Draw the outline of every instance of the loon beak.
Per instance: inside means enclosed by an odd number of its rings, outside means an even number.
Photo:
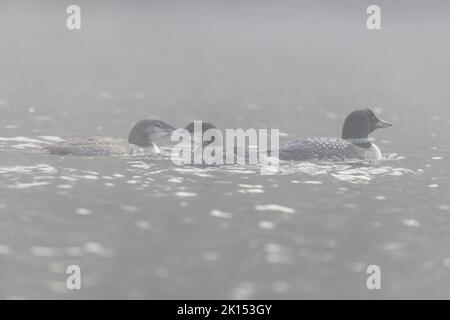
[[[379,119],[378,118],[376,124],[375,122],[375,127],[378,128],[385,128],[393,126],[394,125],[390,123]]]

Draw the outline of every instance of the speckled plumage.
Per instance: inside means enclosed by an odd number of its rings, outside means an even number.
[[[351,142],[340,138],[324,137],[316,137],[312,138],[305,138],[289,142],[281,146],[279,153],[279,158],[282,160],[300,160],[323,159],[334,160],[357,159],[364,159],[364,150]]]
[[[125,139],[117,139],[105,137],[82,137],[80,138],[73,138],[65,141],[59,142],[45,148],[49,153],[59,155],[82,155],[86,156],[107,155],[130,155],[143,153],[144,148],[131,144]],[[153,148],[145,148],[150,153]],[[153,145],[155,152],[157,149]]]
[[[133,155],[140,154],[159,153],[159,149],[152,141],[169,135],[175,128],[168,124],[160,120],[143,119],[136,123],[130,131],[128,140],[106,137],[85,137],[73,138],[44,147],[49,153],[59,155],[80,155],[84,156],[111,155]]]

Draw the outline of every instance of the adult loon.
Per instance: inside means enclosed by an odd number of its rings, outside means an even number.
[[[349,114],[345,120],[342,132],[342,138],[319,137],[311,138],[305,138],[289,142],[280,146],[279,155],[279,160],[297,160],[301,161],[312,160],[341,160],[356,159],[379,160],[382,156],[380,150],[367,136],[377,128],[386,128],[392,126],[392,124],[377,118],[371,109],[367,109],[355,111]]]
[[[136,123],[130,131],[128,141],[124,139],[119,139],[107,137],[86,137],[74,138],[44,147],[49,153],[59,155],[81,155],[85,156],[106,155],[129,155],[138,154],[159,153],[159,149],[152,141],[162,138],[170,134],[175,128],[163,121],[146,119]]]

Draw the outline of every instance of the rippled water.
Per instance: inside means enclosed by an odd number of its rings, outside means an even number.
[[[47,155],[29,144],[38,145],[41,138],[2,139],[3,164],[0,168],[0,188],[2,283],[3,297],[119,297],[123,298],[208,297],[243,298],[278,297],[378,297],[413,296],[414,289],[433,287],[435,296],[446,296],[449,263],[447,225],[450,218],[450,203],[447,196],[449,181],[442,174],[446,155],[425,157],[421,165],[414,165],[406,156],[386,155],[382,161],[375,163],[281,163],[279,174],[269,176],[260,174],[259,168],[232,166],[205,168],[176,166],[167,158],[158,156],[140,157],[62,157]],[[370,264],[381,265],[385,277],[383,294],[374,294],[365,289],[365,267]],[[65,268],[71,264],[81,265],[83,272],[83,291],[75,294],[65,290]]]
[[[0,35],[15,41],[1,52],[0,105],[0,298],[427,298],[450,298],[450,175],[448,138],[450,130],[448,43],[441,41],[449,24],[433,16],[434,24],[425,26],[410,17],[420,12],[427,20],[432,13],[412,4],[411,11],[391,6],[382,34],[369,34],[359,26],[357,5],[342,19],[310,1],[306,11],[291,2],[290,10],[275,10],[266,4],[255,17],[251,6],[242,6],[236,16],[212,6],[200,11],[183,7],[146,7],[139,10],[114,4],[110,12],[86,5],[91,15],[81,34],[70,34],[58,27],[60,7],[48,6],[45,22],[37,20],[36,7],[7,6],[0,14]],[[40,146],[78,135],[99,135],[125,137],[133,122],[144,117],[159,117],[179,127],[196,118],[212,122],[223,128],[280,128],[283,142],[291,138],[309,136],[337,136],[345,114],[359,107],[369,107],[396,126],[372,134],[385,156],[378,162],[329,163],[281,162],[279,173],[263,176],[256,166],[195,167],[174,165],[166,156],[112,157],[62,157],[45,154]],[[67,265],[78,264],[82,271],[82,291],[68,291],[65,286]],[[379,264],[382,274],[382,290],[366,289],[366,267]],[[407,16],[398,21],[391,17],[403,12]],[[35,24],[32,28],[22,19],[22,14]],[[328,16],[328,21],[310,18]],[[415,40],[401,43],[398,38]]]

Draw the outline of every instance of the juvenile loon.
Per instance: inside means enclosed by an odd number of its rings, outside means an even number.
[[[310,160],[339,160],[358,159],[377,160],[381,159],[381,153],[379,149],[367,136],[377,128],[386,128],[393,125],[376,117],[372,110],[368,109],[354,111],[349,114],[345,120],[342,132],[342,138],[332,137],[325,137],[305,138],[289,142],[280,146],[279,153],[279,159],[284,160],[297,160],[301,161]]]
[[[105,155],[126,155],[153,153],[159,153],[159,148],[151,141],[162,138],[170,134],[175,128],[163,121],[145,119],[136,123],[130,131],[128,141],[124,139],[119,139],[107,137],[84,137],[74,138],[48,146],[44,147],[49,153],[59,155],[82,155],[86,156]]]

